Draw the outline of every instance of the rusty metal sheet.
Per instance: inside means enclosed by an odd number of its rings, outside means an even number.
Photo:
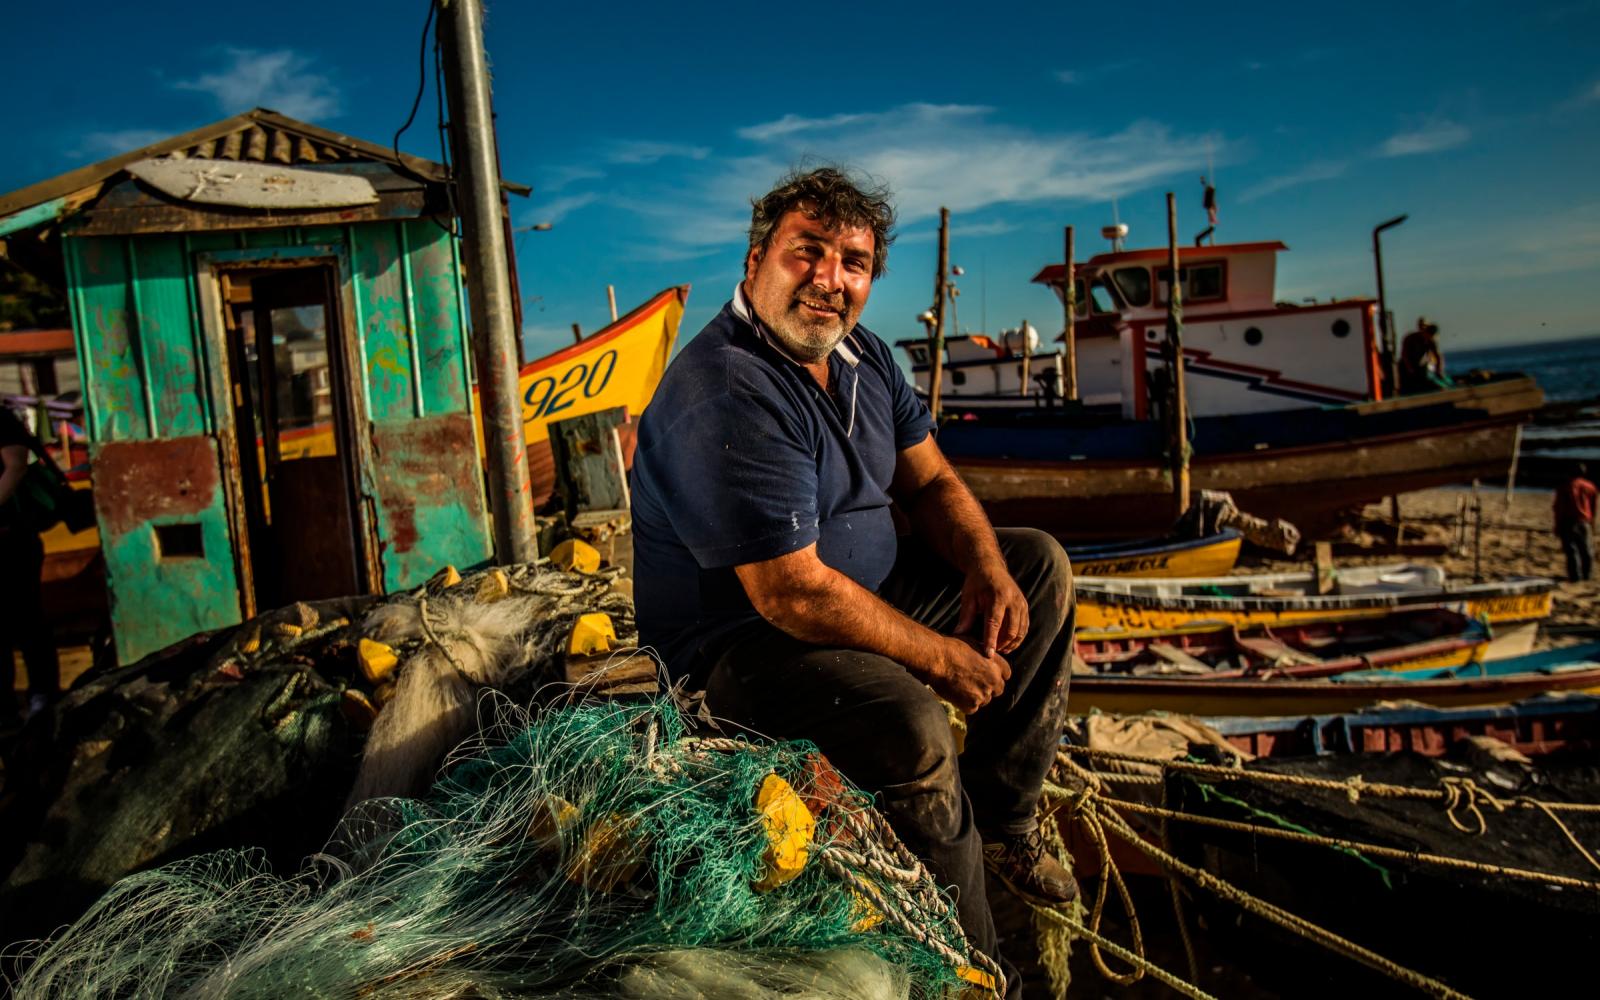
[[[384,588],[389,592],[421,584],[446,564],[466,568],[486,561],[492,550],[485,513],[481,472],[470,414],[459,412],[410,420],[383,421],[372,425],[373,456],[372,481],[374,485]]]
[[[112,621],[119,661],[126,664],[189,635],[240,621],[238,588],[216,442],[205,435],[158,440],[97,442],[91,449],[92,479],[112,606]]]

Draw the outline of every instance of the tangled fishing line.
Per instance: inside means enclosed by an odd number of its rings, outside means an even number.
[[[207,855],[125,878],[71,928],[34,948],[33,962],[15,988],[17,997],[623,997],[876,998],[936,996],[979,980],[958,959],[997,974],[989,960],[971,951],[942,892],[895,840],[864,794],[849,788],[809,745],[696,739],[670,699],[549,710],[534,717],[491,694],[479,702],[482,733],[452,753],[428,797],[373,799],[350,811],[327,848],[293,879],[275,876],[258,853],[229,851]],[[779,785],[815,820],[793,870],[775,876],[773,855],[788,832],[758,806]]]

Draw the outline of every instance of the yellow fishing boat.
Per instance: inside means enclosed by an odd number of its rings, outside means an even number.
[[[1554,582],[1545,578],[1515,577],[1492,582],[1458,585],[1450,583],[1441,568],[1414,564],[1340,568],[1331,593],[1318,594],[1314,575],[1306,572],[1178,579],[1077,578],[1076,583],[1079,633],[1087,636],[1128,634],[1151,635],[1199,624],[1284,626],[1310,622],[1382,616],[1402,608],[1443,607],[1489,623],[1497,632],[1490,659],[1516,654],[1525,634],[1550,614]]]
[[[1240,551],[1242,536],[1236,529],[1225,529],[1214,534],[1192,539],[1162,539],[1091,545],[1070,545],[1066,547],[1074,573],[1079,576],[1107,576],[1148,578],[1209,577],[1222,575],[1233,569]]]
[[[620,406],[635,418],[650,401],[670,359],[689,291],[688,284],[667,288],[610,325],[568,347],[523,365],[519,378],[523,418],[535,504],[547,497],[555,483],[554,461],[549,445],[549,426],[552,422]],[[633,423],[621,429],[625,458],[632,460]]]

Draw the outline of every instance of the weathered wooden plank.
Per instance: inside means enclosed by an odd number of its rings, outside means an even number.
[[[372,431],[374,463],[373,476],[384,588],[388,592],[419,585],[447,564],[463,569],[485,562],[493,553],[485,516],[479,461],[470,414],[460,413],[374,423]]]
[[[186,636],[236,623],[241,617],[216,444],[210,436],[192,436],[155,441],[95,442],[91,462],[96,511],[112,595],[112,617],[119,661],[126,664]]]
[[[467,409],[470,390],[463,352],[457,277],[451,237],[432,221],[418,220],[399,224],[404,228],[410,252],[408,257],[418,349],[422,362],[423,409],[425,413],[463,412]]]
[[[134,440],[151,436],[130,314],[128,268],[121,239],[65,239],[66,252],[74,255],[82,312],[77,319],[83,326],[82,334],[88,353],[83,366],[89,370],[95,420],[90,437],[102,441]]]
[[[360,317],[371,415],[374,421],[405,418],[416,415],[410,352],[410,332],[407,325],[402,274],[401,246],[395,226],[353,226],[349,231],[353,241],[351,252],[358,312]]]
[[[143,234],[148,233],[175,234],[217,230],[240,230],[294,226],[318,226],[417,218],[442,209],[443,205],[431,205],[421,189],[381,194],[379,204],[351,208],[309,212],[268,212],[217,207],[204,209],[191,205],[140,205],[125,207],[99,207],[74,217],[63,228],[75,235]]]
[[[617,428],[629,419],[626,407],[615,407],[554,422],[550,426],[550,443],[555,462],[558,490],[564,496],[567,514],[570,519],[581,512],[599,510],[626,510],[630,504],[625,461]]]
[[[336,245],[344,242],[344,230],[342,226],[329,225],[327,226],[310,226],[301,228],[301,245]]]
[[[275,248],[288,247],[293,245],[289,232],[281,227],[268,230],[254,230],[243,232],[239,234],[240,247],[249,249],[264,248]]]
[[[153,399],[156,418],[155,437],[181,437],[205,433],[204,391],[197,361],[196,330],[189,294],[190,268],[180,237],[140,238],[131,242],[137,258],[139,287],[137,325],[148,364],[148,391]]]

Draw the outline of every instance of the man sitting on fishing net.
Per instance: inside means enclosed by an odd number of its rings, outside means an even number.
[[[637,617],[642,641],[656,649],[674,678],[704,692],[711,715],[768,738],[810,740],[847,776],[874,795],[898,833],[956,895],[960,920],[973,945],[995,957],[995,930],[981,874],[984,862],[1015,891],[1038,902],[1059,905],[1078,894],[1072,875],[1043,849],[1034,811],[1063,726],[1074,614],[1069,560],[1052,537],[1030,529],[994,529],[933,441],[931,420],[879,337],[856,323],[886,262],[894,215],[887,193],[830,167],[789,176],[754,205],[744,277],[727,306],[674,359],[641,422],[632,476]],[[948,718],[935,692],[969,716],[964,750],[959,756]],[[904,515],[912,534],[898,539],[891,501]]]

